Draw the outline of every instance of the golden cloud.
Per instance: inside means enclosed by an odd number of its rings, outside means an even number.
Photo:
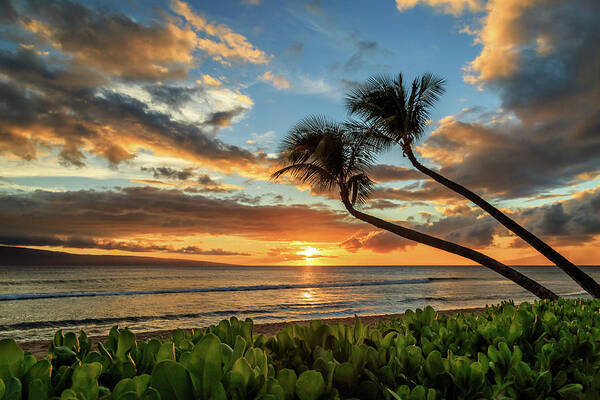
[[[274,74],[270,71],[267,71],[262,75],[257,78],[262,81],[271,83],[273,86],[279,89],[287,89],[291,87],[291,85],[289,81],[283,77],[284,76]]]
[[[194,13],[188,4],[183,1],[177,0],[173,0],[171,3],[172,10],[187,20],[196,30],[204,33],[217,39],[216,41],[208,38],[198,38],[196,42],[197,47],[211,56],[215,60],[227,65],[229,59],[258,64],[265,64],[269,62],[270,56],[250,43],[246,37],[231,30],[227,25],[210,23],[203,17]]]

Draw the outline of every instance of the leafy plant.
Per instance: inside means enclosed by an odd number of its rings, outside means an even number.
[[[404,317],[370,326],[364,325],[357,317],[353,325],[330,325],[316,321],[304,326],[291,323],[273,337],[253,336],[253,321],[232,319],[207,328],[190,331],[177,330],[172,337],[138,342],[128,329],[112,328],[106,341],[93,350],[85,333],[56,332],[45,358],[39,360],[24,351],[11,339],[0,340],[0,400],[37,399],[85,400],[190,399],[224,400],[229,399],[285,400],[384,399],[388,400],[495,399],[570,399],[595,400],[600,392],[600,300],[561,300],[516,304],[509,302],[487,308],[480,315],[460,314],[440,316],[431,308],[406,312]]]

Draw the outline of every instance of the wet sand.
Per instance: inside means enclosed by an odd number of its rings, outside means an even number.
[[[254,324],[253,334],[263,334],[267,336],[272,336],[283,329],[286,325],[294,323],[305,325],[311,322],[311,320],[302,320],[298,321],[288,321],[282,322]],[[31,353],[38,358],[42,358],[46,356],[51,340],[35,340],[33,341],[22,341],[18,343],[22,349]],[[165,338],[173,335],[176,329],[144,332],[135,332],[136,339],[145,341],[154,338]],[[402,317],[403,313],[398,314],[376,315],[360,316],[359,318],[364,323],[370,325],[383,321],[388,321],[393,318],[398,318]],[[449,315],[460,312],[480,314],[485,308],[479,307],[477,308],[469,308],[449,310],[440,310],[437,314],[444,315]],[[330,324],[354,324],[354,317],[341,317],[337,318],[322,319],[323,322]],[[107,336],[94,336],[89,338],[92,343],[92,348],[96,349],[96,343],[107,341]]]

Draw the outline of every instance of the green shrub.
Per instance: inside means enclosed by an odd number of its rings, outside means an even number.
[[[562,300],[517,304],[509,302],[486,308],[482,314],[439,315],[431,308],[407,312],[404,317],[369,327],[356,318],[354,325],[328,325],[315,320],[306,326],[290,324],[272,338],[253,334],[253,321],[233,318],[208,328],[189,331],[178,330],[171,338],[137,342],[133,333],[127,329],[112,328],[106,341],[93,349],[85,333],[57,332],[49,347],[48,355],[40,360],[22,351],[13,339],[0,339],[0,400],[34,399],[115,400],[259,399],[263,400],[378,399],[440,400],[445,399],[600,399],[600,300]]]

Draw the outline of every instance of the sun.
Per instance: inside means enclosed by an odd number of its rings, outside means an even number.
[[[300,251],[296,253],[296,254],[304,256],[308,258],[312,257],[316,255],[320,254],[320,249],[319,249],[312,247],[307,247]]]

